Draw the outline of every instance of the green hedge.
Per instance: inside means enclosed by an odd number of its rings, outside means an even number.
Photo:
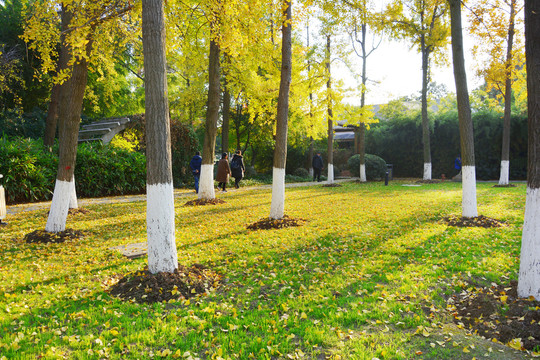
[[[143,154],[136,152],[131,152],[97,144],[81,144],[78,149],[77,162],[75,170],[75,175],[78,197],[90,197],[144,193],[146,181],[146,160]],[[50,151],[44,147],[42,141],[26,139],[13,139],[1,138],[0,143],[0,158],[5,160],[0,163],[0,173],[5,176],[0,181],[5,186],[7,204],[50,200],[54,189],[58,163],[57,154],[58,150],[56,146]]]
[[[385,159],[389,164],[393,164],[393,175],[400,177],[422,177],[423,167],[422,131],[420,115],[382,121],[378,124],[372,125],[371,130],[366,132],[366,152],[378,155]],[[494,180],[499,178],[502,140],[502,115],[494,112],[476,112],[473,116],[475,147],[475,158],[477,178],[481,180]],[[431,142],[432,172],[433,178],[440,178],[443,173],[447,178],[455,175],[454,160],[460,153],[460,141],[457,111],[450,111],[441,114],[431,115]],[[510,180],[526,180],[527,162],[527,120],[525,116],[512,116],[510,160]]]

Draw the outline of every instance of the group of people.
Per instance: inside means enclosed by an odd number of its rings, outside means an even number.
[[[226,152],[222,153],[222,156],[218,163],[218,169],[216,177],[216,181],[218,181],[218,186],[223,192],[227,192],[226,186],[231,176],[235,178],[235,188],[239,188],[239,184],[244,176],[245,168],[243,157],[240,150],[237,149],[229,165],[228,156]],[[195,190],[198,194],[199,186],[199,182],[202,162],[202,158],[198,150],[190,161],[190,167],[194,176]]]
[[[235,188],[239,188],[239,184],[244,176],[245,171],[245,167],[242,154],[240,150],[237,150],[229,164],[228,155],[225,151],[218,163],[218,169],[216,177],[216,181],[218,181],[218,188],[227,193],[226,187],[230,177],[232,176],[235,180]],[[194,186],[197,194],[199,190],[199,184],[202,161],[202,158],[198,150],[190,161],[190,166],[194,179]],[[313,181],[320,181],[321,174],[324,167],[322,158],[320,153],[316,153],[312,161],[312,166],[314,171],[313,176]]]

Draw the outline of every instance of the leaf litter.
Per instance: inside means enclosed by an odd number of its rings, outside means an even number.
[[[508,284],[497,284],[493,283],[487,286],[471,283],[465,284],[466,288],[451,296],[447,301],[447,309],[453,317],[454,323],[469,331],[492,341],[504,344],[516,350],[538,351],[540,347],[540,302],[531,297],[526,299],[517,297],[517,281],[512,281]]]
[[[285,214],[282,219],[277,219],[265,218],[247,226],[247,229],[252,230],[258,230],[279,229],[289,227],[297,227],[302,225],[307,221],[299,218],[292,218]]]
[[[189,267],[179,265],[177,269],[172,273],[164,272],[153,274],[146,267],[142,270],[135,271],[126,275],[110,288],[110,294],[127,301],[133,301],[139,303],[153,303],[174,300],[188,299],[197,295],[207,293],[216,289],[222,284],[222,276],[200,264],[195,264]]]

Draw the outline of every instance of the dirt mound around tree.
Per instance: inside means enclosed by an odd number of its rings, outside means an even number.
[[[65,229],[67,230],[61,232],[55,233],[48,232],[44,230],[36,230],[30,233],[25,235],[24,240],[27,243],[62,243],[69,240],[74,240],[82,238],[84,235],[82,231],[70,229]]]
[[[450,226],[463,227],[480,227],[489,228],[507,226],[504,222],[499,220],[486,217],[482,215],[475,217],[470,218],[466,217],[460,217],[454,215],[443,218],[443,220],[446,224]]]
[[[200,199],[192,200],[187,202],[182,206],[199,206],[212,205],[216,205],[226,203],[225,201],[220,199],[215,198],[213,199]]]
[[[296,218],[291,218],[286,215],[281,219],[277,219],[265,218],[247,226],[247,229],[252,230],[258,230],[279,229],[289,227],[295,227],[303,225],[307,220]]]
[[[127,274],[108,290],[110,294],[127,301],[134,301],[140,303],[151,303],[185,299],[213,291],[219,287],[223,281],[221,275],[199,264],[195,264],[189,267],[180,265],[173,273],[163,272],[155,274],[150,273],[147,268]]]
[[[526,299],[517,297],[517,281],[511,281],[509,285],[493,284],[486,286],[472,284],[464,290],[450,297],[447,301],[447,308],[453,317],[455,323],[469,331],[493,341],[499,342],[518,350],[540,351],[540,302],[531,297]]]

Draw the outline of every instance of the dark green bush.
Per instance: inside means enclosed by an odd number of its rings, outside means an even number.
[[[29,139],[15,139],[10,141],[5,137],[0,140],[0,174],[4,174],[4,178],[0,180],[5,188],[7,203],[43,201],[51,198],[56,176],[57,166],[58,160],[56,155],[57,147],[51,152],[45,149],[42,142]]]
[[[11,138],[20,137],[26,138],[39,139],[43,137],[47,113],[39,109],[35,109],[34,111],[22,114],[15,110],[10,110],[0,113],[0,136],[6,136]]]
[[[379,180],[385,177],[386,169],[387,171],[386,163],[381,157],[374,155],[369,154],[365,154],[365,166],[366,176],[367,180]],[[360,165],[360,154],[353,155],[355,156],[350,157],[347,163],[349,170],[353,176],[359,177]]]
[[[301,178],[305,178],[309,177],[309,172],[305,168],[301,167],[294,170],[293,175]]]
[[[120,150],[112,147],[94,143],[95,144],[81,144],[78,149],[77,162],[75,173],[76,184],[78,196],[87,197],[141,193],[145,193],[146,175],[146,160],[144,154]],[[29,202],[50,200],[54,189],[58,163],[57,154],[58,150],[57,145],[50,151],[44,147],[41,140],[1,138],[0,143],[0,158],[7,160],[0,163],[0,174],[4,175],[2,183],[5,187],[7,202],[10,204],[22,202]]]
[[[110,195],[138,194],[145,192],[146,182],[146,159],[144,155],[138,152],[131,152],[109,146],[105,146],[98,143],[84,143],[79,146],[75,171],[75,176],[77,192],[78,196],[85,197],[96,197]]]

